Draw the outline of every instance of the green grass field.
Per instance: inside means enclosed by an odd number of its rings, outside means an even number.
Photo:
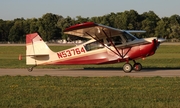
[[[70,77],[63,77],[49,76],[0,76],[0,108],[180,108],[180,78],[178,77],[149,77],[151,78],[145,77],[138,78],[132,77]],[[180,68],[180,47],[177,45],[162,45],[157,51],[155,55],[149,57],[144,60],[137,60],[146,68]],[[25,56],[23,56],[23,60],[19,61],[18,58],[19,54],[25,55],[25,46],[0,46],[0,68],[26,68],[25,60]],[[35,68],[88,68],[117,68],[121,67],[124,63],[117,63],[119,64],[101,65],[69,66],[39,66]],[[49,46],[53,51],[57,51],[68,48],[70,46]]]
[[[180,108],[180,78],[177,77],[173,78],[166,78],[158,77],[144,78],[122,77],[95,77],[91,78],[85,77],[60,77],[44,76],[40,77],[26,76],[0,76],[0,84],[1,88],[0,89],[0,107],[3,108],[48,108]]]

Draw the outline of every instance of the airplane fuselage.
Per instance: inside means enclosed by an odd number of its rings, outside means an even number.
[[[158,43],[156,40],[156,39],[151,38],[148,40],[152,42],[148,43],[144,43],[131,46],[131,44],[128,48],[126,44],[126,47],[122,47],[122,45],[117,45],[117,50],[112,46],[102,47],[101,45],[100,47],[98,46],[93,49],[88,49],[87,46],[89,44],[88,42],[78,46],[68,49],[58,52],[50,52],[49,56],[43,56],[36,58],[36,62],[38,65],[42,65],[42,64],[46,65],[47,64],[56,65],[60,65],[65,64],[63,65],[70,64],[72,65],[77,64],[102,64],[113,63],[124,62],[128,60],[134,60],[140,58],[144,58],[153,55],[157,49]],[[91,43],[94,41],[90,42]],[[139,40],[138,41],[139,43]]]

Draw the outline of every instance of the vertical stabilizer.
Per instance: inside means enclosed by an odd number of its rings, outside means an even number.
[[[26,55],[49,55],[49,51],[50,49],[49,48],[38,34],[39,33],[33,33],[31,34],[27,34],[26,37],[26,46],[27,50],[26,51]]]
[[[37,65],[36,59],[39,57],[45,56],[43,57],[45,58],[49,57],[49,55],[51,51],[49,48],[39,35],[38,33],[34,33],[30,34],[27,34],[26,37],[26,64],[29,65]],[[46,55],[47,57],[45,57]]]

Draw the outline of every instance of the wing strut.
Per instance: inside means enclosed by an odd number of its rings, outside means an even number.
[[[97,38],[99,37],[95,35],[96,37],[95,39],[91,34],[90,34],[87,32],[85,32],[85,33],[94,39],[100,43],[101,45],[105,46],[103,42],[102,41],[98,41],[99,40],[101,39]]]
[[[122,50],[122,55],[124,55],[123,58],[126,56],[131,49],[130,47],[126,52],[127,53],[123,54],[124,50],[123,48]]]
[[[107,49],[109,49],[116,54],[122,58],[124,58],[122,54],[121,56],[121,54],[118,50],[114,43],[113,43],[111,39],[103,29],[102,30],[105,35],[109,40],[111,43],[111,45],[115,48],[116,52],[109,48]],[[111,35],[111,32],[110,33]]]
[[[97,40],[100,40],[97,35],[97,36],[95,34],[96,38],[94,38],[92,35],[89,34],[88,32],[85,32],[88,35],[94,39],[96,40],[105,47],[114,53],[119,56],[122,57],[118,50],[118,53],[117,53],[110,48],[102,42]],[[111,44],[113,44],[114,47],[116,46],[112,43],[112,40],[111,40]],[[117,48],[115,48],[117,50]],[[107,34],[106,34],[107,35]],[[119,54],[118,54],[119,53]]]

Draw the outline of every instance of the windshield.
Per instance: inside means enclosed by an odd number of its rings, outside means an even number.
[[[122,32],[124,33],[122,35],[126,42],[130,42],[136,39],[137,38],[132,35],[126,32]]]

